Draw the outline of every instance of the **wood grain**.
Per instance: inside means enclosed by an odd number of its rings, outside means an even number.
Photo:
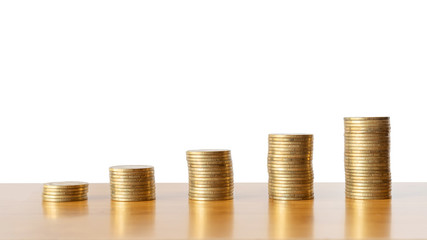
[[[263,183],[241,183],[236,185],[234,201],[224,201],[202,202],[187,200],[187,184],[157,184],[157,200],[144,202],[110,202],[108,184],[90,184],[89,200],[81,202],[55,203],[42,203],[41,198],[42,184],[0,184],[0,239],[215,239],[368,239],[376,238],[385,239],[427,239],[427,183],[393,183],[393,200],[350,200],[344,198],[344,183],[315,183],[315,199],[306,201],[272,201],[267,198],[267,185]]]

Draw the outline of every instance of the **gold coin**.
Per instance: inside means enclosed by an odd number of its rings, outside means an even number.
[[[204,167],[206,168],[200,167],[188,167],[189,172],[199,172],[203,173],[208,172],[214,172],[218,173],[225,172],[232,172],[233,168],[231,167]]]
[[[369,163],[373,163],[390,162],[390,160],[389,156],[379,157],[359,157],[345,156],[345,158],[344,158],[346,162],[354,162]]]
[[[221,188],[234,187],[234,184],[232,182],[228,183],[211,183],[195,182],[191,182],[188,184],[189,188],[205,188],[203,189],[210,188]]]
[[[289,183],[277,182],[269,181],[268,184],[268,186],[275,186],[287,188],[289,187],[294,188],[308,187],[312,187],[314,184],[313,182],[301,183]]]
[[[232,190],[228,192],[223,192],[219,193],[215,192],[204,192],[206,193],[200,192],[193,192],[189,191],[188,194],[189,196],[200,197],[222,197],[220,198],[227,197],[231,197],[233,196],[233,192]]]
[[[190,201],[191,200],[198,201],[217,201],[228,200],[232,200],[233,198],[233,196],[227,197],[199,197],[189,196]]]
[[[152,181],[125,181],[113,180],[115,181],[110,181],[111,186],[112,185],[119,186],[150,186],[155,185],[155,181],[154,180]]]
[[[312,166],[311,164],[299,165],[280,164],[274,164],[268,163],[270,164],[267,164],[268,169],[277,170],[281,170],[295,172],[308,171],[312,171]]]
[[[390,117],[344,117],[344,121],[377,121],[381,120],[388,121],[390,120]]]
[[[56,200],[72,200],[87,199],[87,195],[68,196],[62,196],[46,195],[42,195],[43,199]]]
[[[314,193],[298,194],[290,194],[274,193],[270,192],[269,195],[270,198],[279,199],[284,199],[301,198],[308,199],[314,197]]]
[[[189,194],[189,199],[192,200],[198,199],[199,200],[203,199],[208,200],[226,200],[233,199],[233,194],[223,195],[197,195]]]
[[[133,176],[124,176],[110,175],[110,180],[121,180],[138,181],[151,180],[155,179],[155,177],[154,175],[150,176],[139,176],[141,175]]]
[[[152,197],[135,198],[118,198],[114,197],[114,199],[112,196],[111,200],[113,201],[128,202],[145,201],[151,201],[156,199],[155,196],[150,196]]]
[[[232,171],[233,168],[231,167],[198,167],[190,166],[187,168],[191,171],[198,172],[223,172]]]
[[[269,191],[279,193],[301,193],[299,194],[311,192],[313,191],[313,187],[309,187],[293,188],[289,188],[291,187],[286,188],[274,186],[270,186],[268,187]]]
[[[346,179],[346,185],[357,186],[371,186],[375,184],[376,185],[380,185],[384,186],[391,185],[391,179],[370,179],[365,180],[357,179]]]
[[[218,179],[206,178],[189,178],[189,183],[192,184],[192,183],[199,184],[226,184],[233,183],[233,178],[222,178]]]
[[[313,139],[293,139],[275,138],[268,138],[268,141],[269,145],[283,145],[302,146],[312,146],[313,144]]]
[[[206,175],[190,174],[189,174],[189,178],[194,179],[200,179],[204,178],[203,179],[209,178],[213,179],[211,178],[222,179],[226,179],[233,176],[232,174],[221,174],[223,175],[219,174]]]
[[[290,172],[312,172],[312,170],[311,166],[309,167],[289,167],[277,166],[273,166],[269,165],[268,167],[268,171],[272,170],[273,171],[280,171],[281,173]]]
[[[313,136],[313,134],[290,134],[278,133],[275,133],[267,135],[270,137],[285,138],[312,138]]]
[[[349,131],[356,130],[356,131],[361,129],[380,130],[384,132],[388,132],[391,131],[391,127],[390,124],[366,124],[352,123],[348,123],[344,125],[344,129],[347,131]]]
[[[269,145],[285,145],[304,146],[309,146],[313,144],[313,139],[307,139],[289,138],[273,138],[269,137],[268,140]]]
[[[391,144],[385,143],[368,143],[364,144],[360,143],[361,144],[356,144],[350,143],[352,144],[346,143],[345,142],[345,147],[352,148],[363,148],[361,149],[371,148],[378,149],[385,148],[389,149],[390,145]]]
[[[87,195],[87,192],[73,193],[61,193],[47,192],[43,192],[43,195],[50,196],[64,196],[62,197],[69,196],[78,196]]]
[[[189,167],[210,168],[225,168],[229,167],[231,168],[233,164],[230,162],[195,162],[187,161],[187,166]]]
[[[284,161],[278,161],[270,160],[272,161],[267,161],[268,166],[277,166],[294,167],[311,167],[312,165],[312,161],[302,161],[298,162],[290,161],[292,162]]]
[[[269,167],[268,170],[269,173],[274,173],[283,175],[288,176],[299,176],[303,175],[304,176],[309,175],[313,175],[313,171],[311,169],[295,170],[284,168],[277,168]]]
[[[89,184],[85,182],[71,181],[66,181],[62,182],[52,182],[46,183],[44,184],[44,188],[75,188],[88,187]]]
[[[110,178],[110,182],[125,183],[154,183],[155,181],[155,179],[153,178]]]
[[[229,173],[233,173],[233,169],[231,168],[204,168],[206,169],[198,168],[188,168],[188,172],[191,173],[209,174],[214,174]]]
[[[268,146],[269,149],[283,149],[304,150],[312,150],[313,148],[313,144],[296,144],[278,143],[269,143]]]
[[[210,188],[227,188],[234,187],[234,184],[232,182],[228,183],[214,183],[192,182],[188,184],[189,188],[205,188],[203,189]]]
[[[131,171],[129,172],[136,171],[149,171],[154,170],[154,167],[150,165],[117,165],[109,168],[111,172],[112,171],[119,171],[117,172],[124,171]]]
[[[345,133],[344,135],[344,139],[347,140],[358,140],[375,141],[373,140],[381,141],[385,141],[390,140],[390,135],[388,134],[377,134],[359,133]]]
[[[390,145],[390,140],[388,139],[386,140],[365,140],[367,141],[361,140],[345,140],[345,146],[361,146],[378,145]]]
[[[380,189],[391,189],[391,184],[370,184],[360,185],[356,185],[349,183],[347,184],[346,185],[346,189],[373,189],[371,190]]]
[[[380,172],[384,173],[386,172],[390,172],[390,166],[378,165],[363,165],[365,166],[359,165],[351,165],[347,164],[345,165],[345,169],[348,173],[359,172],[364,172],[362,173],[369,172],[376,173]]]
[[[110,185],[110,189],[123,190],[129,189],[137,191],[137,190],[142,191],[146,190],[155,189],[155,185],[145,185],[141,186],[129,185]]]
[[[83,201],[87,200],[87,198],[73,199],[48,199],[44,198],[43,201],[48,202],[68,202],[79,201]]]
[[[282,197],[304,197],[313,196],[314,194],[314,192],[313,191],[309,191],[301,193],[282,192],[273,191],[269,191],[269,195],[271,196]]]
[[[43,192],[61,193],[75,193],[84,192],[88,192],[88,188],[67,188],[63,189],[59,188],[43,188]]]
[[[346,188],[347,193],[348,192],[355,193],[380,193],[391,192],[391,188]]]
[[[346,198],[358,200],[375,200],[386,199],[390,199],[391,197],[392,196],[384,197],[365,197],[361,198],[363,197],[358,197],[346,196]]]
[[[313,191],[305,191],[307,190],[302,191],[298,191],[294,190],[290,191],[285,191],[269,190],[269,194],[275,196],[282,196],[297,195],[293,197],[301,197],[308,196],[313,194]]]
[[[130,193],[151,193],[156,191],[156,188],[139,189],[130,189],[114,188],[110,188],[110,191],[116,193],[121,193],[125,194]]]
[[[310,182],[314,180],[314,177],[312,176],[297,177],[281,176],[271,176],[271,174],[270,173],[269,181],[273,182],[277,182],[277,183],[281,182],[286,183],[301,183]]]
[[[374,164],[366,165],[354,165],[346,164],[345,167],[345,169],[349,171],[350,173],[353,171],[380,171],[384,172],[385,171],[390,172],[390,166],[380,165],[372,165]]]
[[[268,150],[268,155],[276,156],[277,155],[284,156],[282,155],[289,156],[299,155],[308,156],[312,156],[313,154],[313,152],[312,151],[308,152],[310,151],[305,152],[301,151],[274,151]]]
[[[367,126],[346,126],[344,129],[344,135],[353,136],[351,135],[360,136],[370,135],[375,136],[390,136],[391,131],[390,127],[382,126],[377,127]]]
[[[346,195],[350,196],[361,197],[372,197],[389,196],[391,195],[391,191],[381,192],[373,193],[375,192],[369,193],[363,192],[356,192],[352,191],[350,192],[346,191]]]
[[[291,181],[285,182],[287,181],[269,181],[269,183],[267,184],[274,186],[292,187],[307,186],[315,186],[313,185],[314,181],[312,180],[306,180],[308,181],[303,181],[299,182]]]
[[[230,162],[232,161],[232,157],[230,156],[188,156],[186,157],[187,161],[192,161],[196,162],[200,161],[205,162],[216,162],[220,161],[225,162]]]
[[[226,175],[203,175],[191,174],[190,176],[189,174],[189,179],[193,180],[194,181],[199,180],[206,181],[204,180],[213,181],[219,181],[217,180],[224,181],[229,181],[234,179],[232,178],[234,178],[232,174]]]
[[[196,150],[187,150],[186,153],[188,155],[213,155],[230,154],[231,152],[231,151],[227,149],[198,149]]]
[[[288,167],[290,168],[295,167],[293,168],[303,167],[307,167],[311,168],[312,166],[312,161],[301,161],[297,162],[293,161],[286,161],[268,160],[267,162],[267,166],[276,166],[280,167],[280,166],[284,167]]]
[[[233,189],[226,191],[198,191],[190,189],[189,192],[189,194],[193,195],[202,196],[228,196],[233,195]]]
[[[287,159],[287,158],[291,159],[296,158],[303,158],[312,159],[312,155],[310,154],[274,154],[273,156],[269,155],[269,157],[278,158]]]
[[[110,191],[111,195],[118,195],[116,196],[124,195],[128,196],[139,195],[141,196],[152,195],[156,193],[156,189],[148,189],[144,191],[127,191],[119,189],[111,189]]]
[[[153,178],[155,177],[154,173],[150,174],[140,173],[142,174],[112,174],[110,173],[109,177],[112,178],[132,179],[148,179]]]
[[[124,198],[128,197],[129,198],[140,197],[144,197],[151,196],[155,195],[155,191],[152,191],[148,192],[111,192],[111,196],[115,197]]]
[[[301,158],[297,159],[293,158],[278,158],[268,157],[267,161],[269,162],[267,163],[278,163],[295,164],[307,164],[312,162],[312,159],[310,158]]]
[[[217,172],[219,173],[211,172],[196,172],[190,171],[188,174],[189,177],[204,178],[221,178],[225,177],[225,178],[229,177],[233,177],[233,172]]]
[[[141,191],[145,191],[155,189],[155,188],[154,184],[153,186],[111,186],[110,189],[113,190],[120,190],[124,191],[126,190]]]
[[[154,186],[152,187],[136,188],[126,188],[110,187],[111,192],[112,191],[129,192],[142,192],[155,191],[156,188]]]
[[[364,196],[349,194],[346,193],[346,197],[348,198],[364,200],[372,199],[370,200],[377,199],[390,199],[391,197],[391,193],[378,195],[374,195]]]
[[[353,157],[351,158],[359,157],[363,158],[374,157],[389,157],[389,152],[372,153],[350,153],[346,152],[345,155],[345,157]]]

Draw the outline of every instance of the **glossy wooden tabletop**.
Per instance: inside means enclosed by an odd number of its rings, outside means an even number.
[[[219,201],[207,202],[187,201],[187,184],[157,184],[157,200],[144,202],[110,202],[108,184],[90,184],[89,200],[81,202],[55,203],[42,203],[41,198],[42,184],[0,184],[0,239],[189,239],[309,239],[370,239],[374,238],[395,239],[427,239],[427,183],[393,183],[393,200],[346,200],[344,196],[344,183],[320,183],[315,185],[315,200],[299,201],[270,201],[267,196],[267,185],[263,183],[242,183],[235,186],[235,199],[231,201]]]

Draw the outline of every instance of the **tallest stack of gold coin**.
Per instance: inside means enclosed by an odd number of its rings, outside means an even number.
[[[349,117],[344,119],[345,131],[345,163],[346,185],[346,194],[347,198],[360,199],[386,199],[391,198],[391,184],[390,161],[389,155],[390,147],[390,126],[389,117]]]

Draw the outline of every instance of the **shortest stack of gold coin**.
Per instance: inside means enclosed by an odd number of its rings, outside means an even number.
[[[84,182],[68,181],[66,182],[55,182],[45,183],[43,187],[43,201],[52,202],[61,202],[76,201],[80,201],[87,200],[88,187],[88,183]]]
[[[234,188],[232,163],[230,150],[190,150],[186,152],[189,176],[189,198],[192,200],[228,200],[233,199],[233,192]]]
[[[154,167],[146,165],[122,165],[110,167],[110,177],[111,199],[115,201],[146,201],[155,199],[155,184]]]

